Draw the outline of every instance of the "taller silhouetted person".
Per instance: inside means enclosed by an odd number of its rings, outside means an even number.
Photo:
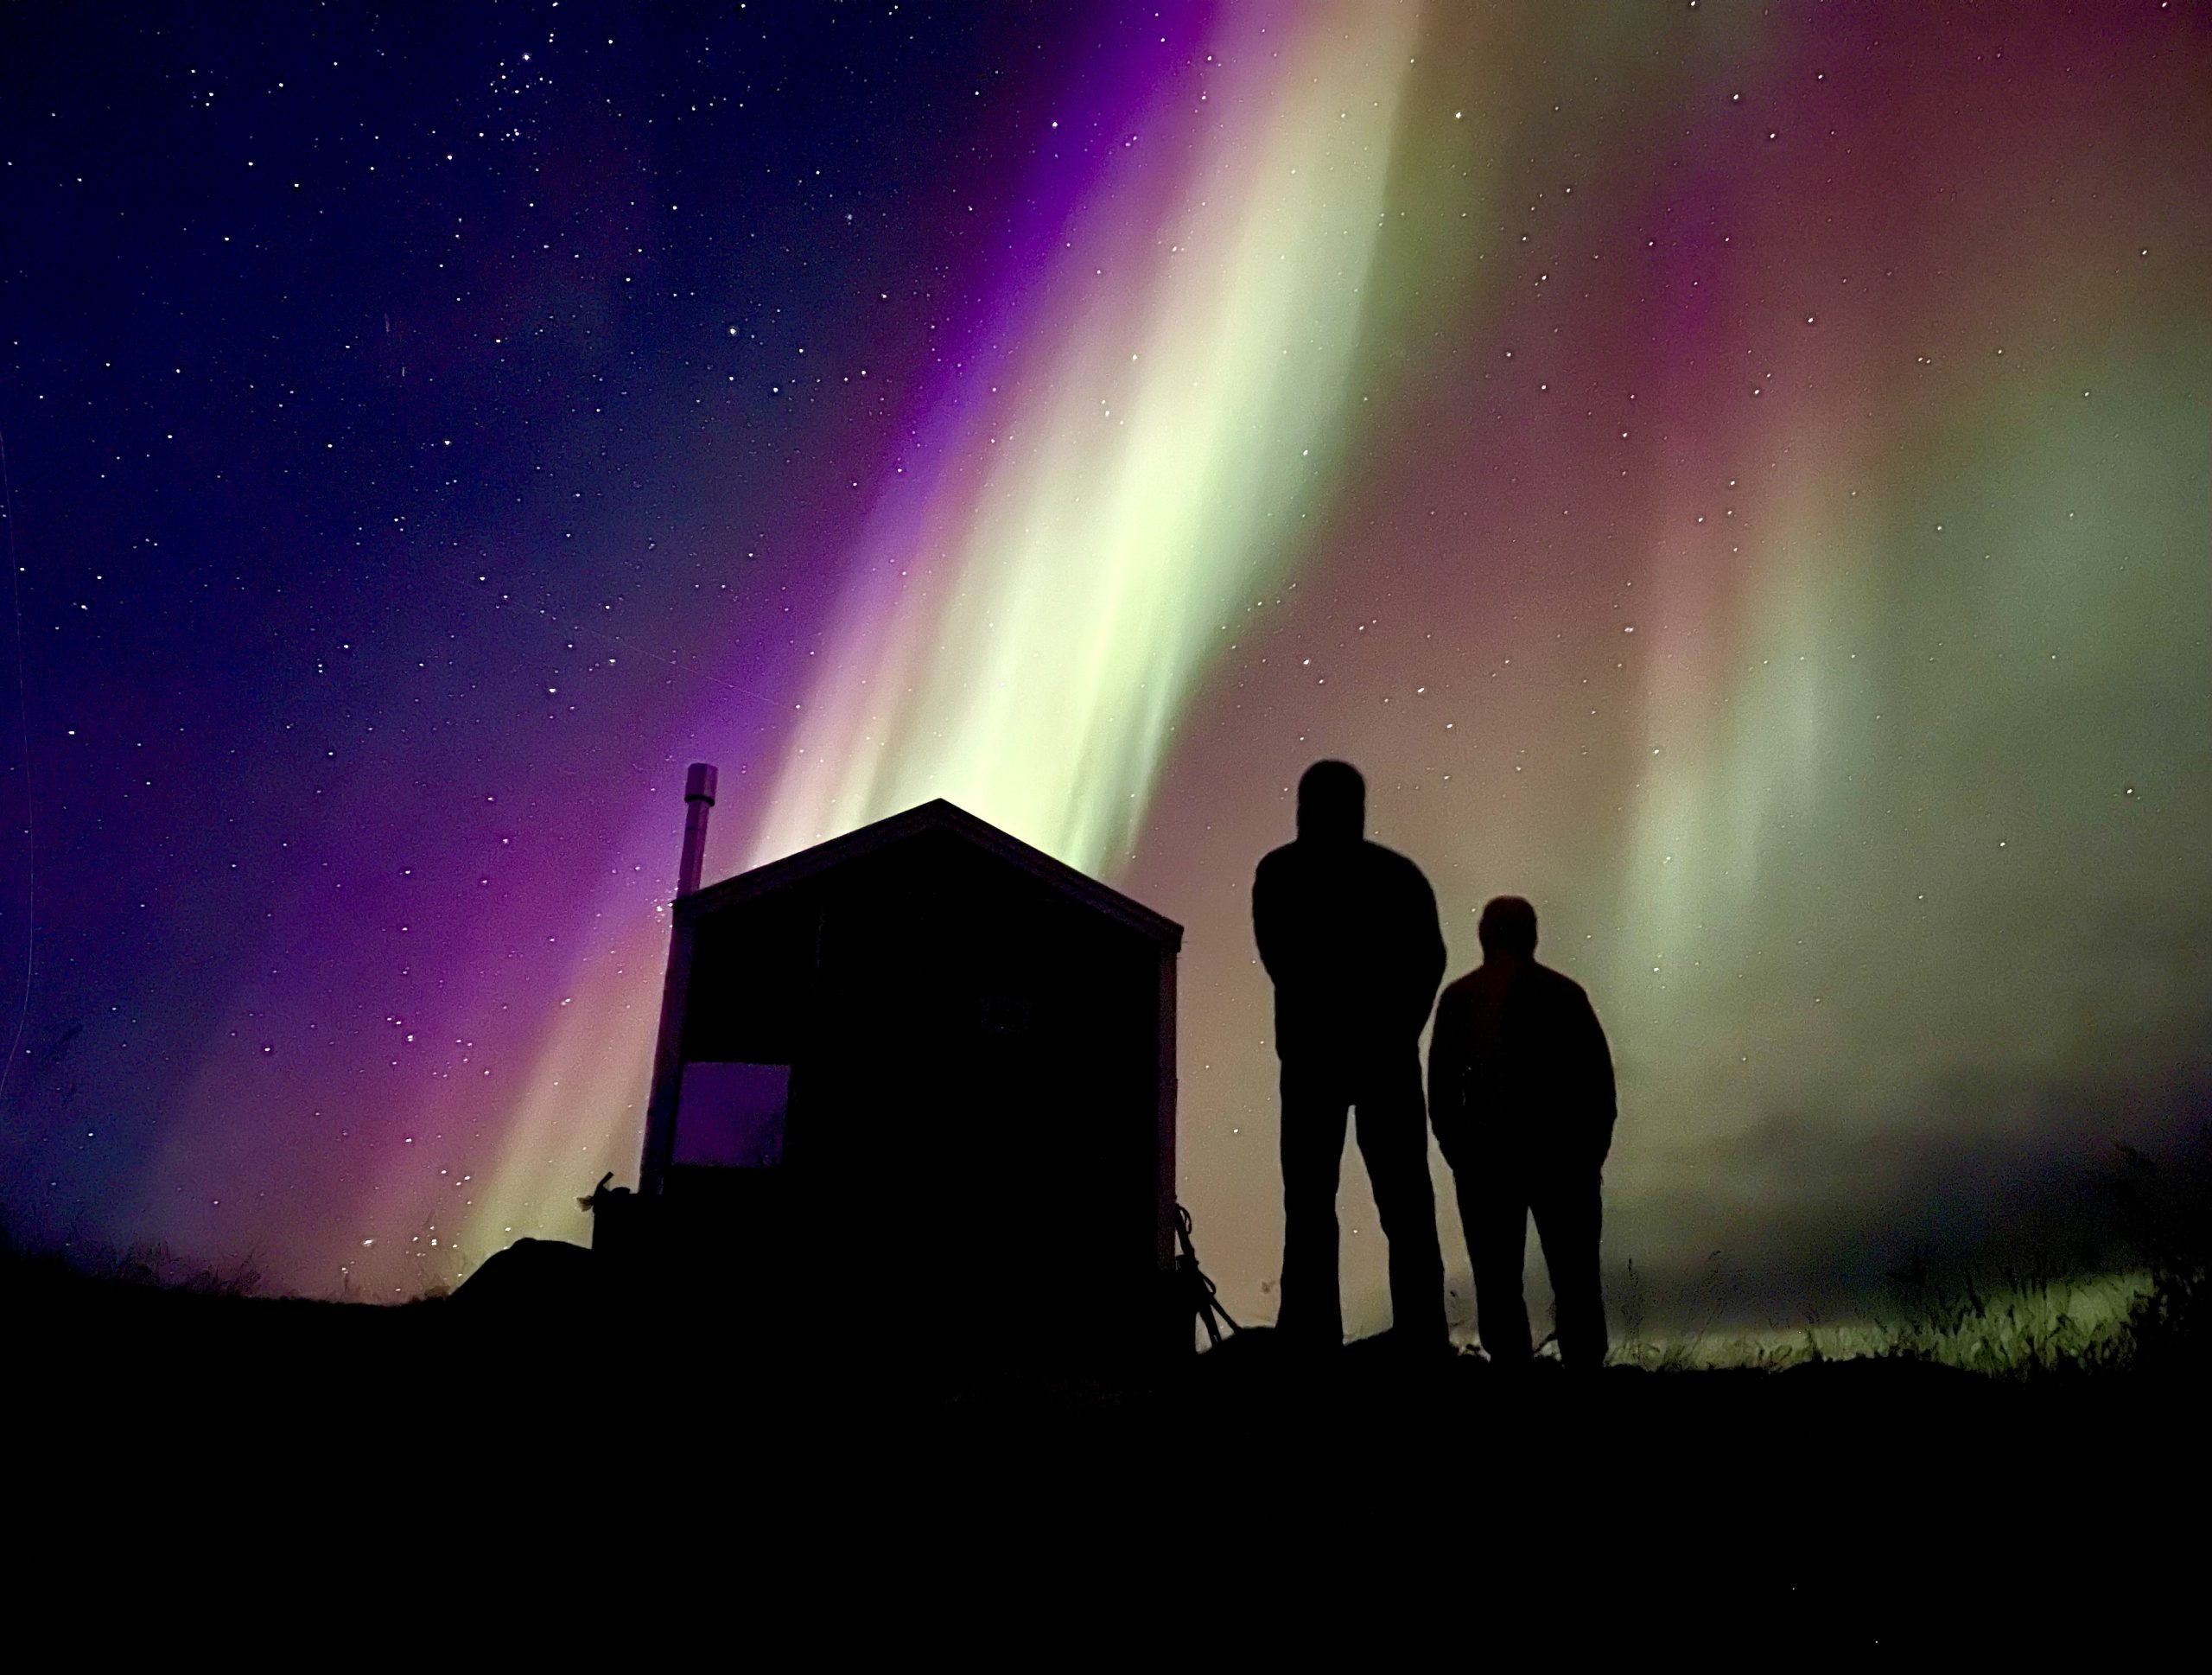
[[[1573,1366],[1601,1366],[1606,1353],[1606,1328],[1599,1271],[1600,1178],[1616,1119],[1615,1085],[1607,1043],[1587,996],[1578,983],[1535,961],[1536,915],[1527,900],[1505,895],[1487,903],[1478,923],[1484,964],[1446,988],[1438,1004],[1430,1053],[1430,1109],[1437,1137],[1453,1175],[1473,1269],[1479,1339],[1495,1363],[1525,1365],[1533,1351],[1522,1284],[1527,1226],[1532,1212],[1554,1292],[1557,1336],[1562,1360]]]
[[[1349,1109],[1357,1111],[1357,1134],[1388,1245],[1395,1341],[1416,1350],[1446,1344],[1442,1267],[1430,1176],[1418,1042],[1445,967],[1446,952],[1432,888],[1413,862],[1364,838],[1364,780],[1351,764],[1326,760],[1310,767],[1299,783],[1297,840],[1268,853],[1258,867],[1252,901],[1258,951],[1275,989],[1275,1039],[1281,1066],[1281,1154],[1286,1214],[1279,1330],[1288,1339],[1334,1347],[1343,1341],[1336,1203]]]

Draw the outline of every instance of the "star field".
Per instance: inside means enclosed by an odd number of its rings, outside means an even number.
[[[1264,1318],[1278,1246],[1272,1048],[1246,894],[1307,761],[1341,754],[1368,772],[1374,836],[1421,861],[1443,901],[1455,973],[1488,895],[1534,898],[1548,956],[1590,988],[1621,1064],[1608,1257],[1684,1285],[1720,1250],[1755,1299],[1849,1296],[1913,1242],[1962,1251],[2041,1236],[2061,1183],[2114,1138],[2154,1145],[2201,1118],[2208,1086],[2212,578],[2207,572],[2212,42],[2203,8],[1649,7],[1581,27],[1551,8],[766,6],[663,10],[539,3],[192,18],[79,10],[16,20],[0,50],[0,340],[24,732],[0,780],[0,1024],[23,1007],[0,1133],[0,1203],[17,1238],[250,1258],[283,1286],[391,1296],[448,1281],[515,1233],[582,1237],[575,1197],[633,1166],[686,761],[720,765],[710,877],[943,794],[1183,920],[1183,1191],[1234,1313]],[[1355,1168],[1344,1206],[1354,1316],[1382,1274]]]

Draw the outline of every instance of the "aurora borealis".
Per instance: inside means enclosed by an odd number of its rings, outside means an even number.
[[[1322,5],[733,8],[653,21],[570,1],[400,19],[11,23],[4,138],[7,442],[29,761],[7,751],[0,971],[31,977],[0,1138],[0,1204],[24,1241],[156,1242],[307,1291],[393,1296],[452,1277],[516,1233],[583,1236],[576,1195],[633,1170],[687,761],[721,764],[709,877],[942,794],[1183,921],[1181,1191],[1232,1311],[1264,1320],[1279,1238],[1268,999],[1246,919],[1251,866],[1287,832],[1297,772],[1332,754],[1366,770],[1374,834],[1428,870],[1459,971],[1486,896],[1530,895],[1548,957],[1590,988],[1621,1070],[1607,1256],[1684,1287],[1719,1254],[1745,1310],[1846,1301],[1903,1251],[2068,1239],[2067,1186],[2119,1140],[2155,1147],[2202,1120],[2212,1084],[2212,14],[2202,6]],[[1377,1324],[1382,1262],[1347,1167],[1347,1309]]]

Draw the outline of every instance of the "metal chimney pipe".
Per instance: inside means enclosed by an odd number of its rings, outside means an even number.
[[[671,1162],[677,1100],[680,1093],[684,1017],[695,937],[694,927],[679,903],[699,888],[709,809],[715,799],[716,769],[709,763],[690,764],[685,782],[686,819],[675,908],[671,913],[671,940],[640,1162],[639,1193],[650,1196],[662,1192]]]
[[[689,767],[684,795],[687,811],[677,893],[679,897],[696,892],[700,885],[709,812],[715,799],[717,774],[714,765],[696,761]]]

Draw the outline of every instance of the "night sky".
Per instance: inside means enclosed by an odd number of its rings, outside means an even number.
[[[0,697],[0,1211],[18,1241],[251,1262],[273,1287],[389,1298],[453,1279],[515,1235],[587,1236],[575,1201],[607,1169],[632,1179],[688,761],[720,765],[710,878],[943,794],[1184,922],[1181,1192],[1233,1313],[1268,1319],[1280,1235],[1268,997],[1248,929],[1251,866],[1288,832],[1297,773],[1330,754],[1367,770],[1372,830],[1434,881],[1457,972],[1489,895],[1531,896],[1548,958],[1590,989],[1620,1067],[1607,1258],[1755,1314],[1847,1303],[1915,1245],[1964,1255],[2080,1239],[2075,1188],[2118,1140],[2157,1148],[2204,1121],[2212,1086],[2212,10],[2202,4],[888,5],[620,6],[543,1],[434,7],[17,8],[0,28],[0,396],[14,595]],[[1356,1165],[1344,1206],[1353,1323],[1381,1322],[1382,1253]]]

